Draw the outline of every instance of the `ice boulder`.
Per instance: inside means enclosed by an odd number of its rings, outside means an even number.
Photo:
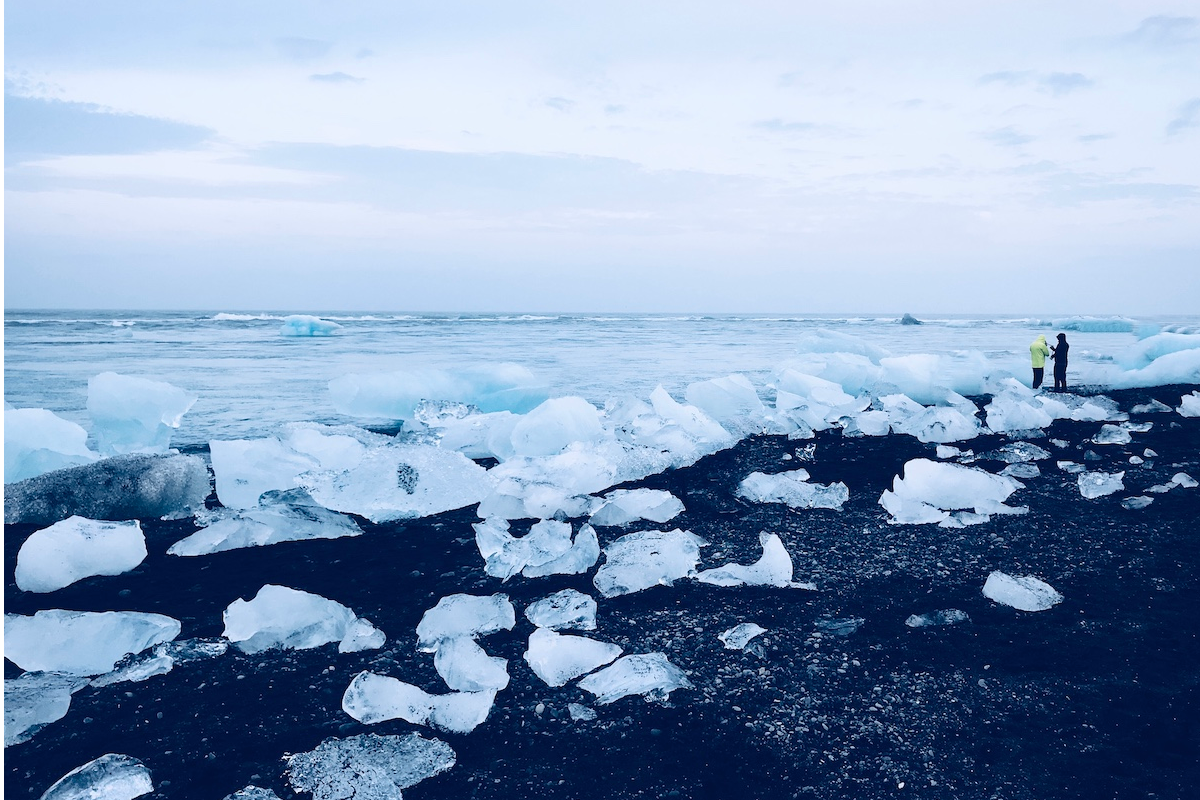
[[[530,636],[524,658],[536,675],[549,686],[557,687],[613,661],[624,651],[619,646],[594,640],[586,637],[560,634],[545,628],[537,628]]]
[[[503,690],[509,683],[506,659],[490,656],[469,636],[460,636],[442,640],[435,654],[435,668],[450,689],[462,692],[478,692],[490,690]]]
[[[132,800],[154,791],[150,772],[142,762],[127,755],[115,754],[106,754],[73,770],[59,780],[42,794],[40,800]]]
[[[4,680],[4,747],[28,741],[39,729],[64,717],[69,711],[72,694],[89,684],[86,678],[74,675],[52,672],[26,672],[18,677]]]
[[[329,381],[329,391],[335,409],[348,416],[412,421],[417,408],[423,400],[457,402],[470,405],[483,412],[511,411],[518,414],[528,412],[547,399],[547,386],[535,377],[527,368],[511,363],[500,363],[453,371],[429,369],[367,374],[351,374]]]
[[[454,733],[468,733],[485,721],[493,705],[496,692],[492,690],[476,692],[458,692],[441,695],[431,695],[418,687],[393,678],[365,671],[355,677],[343,695],[342,708],[349,716],[365,724],[373,724],[395,719],[402,719],[413,724],[428,726]]]
[[[589,525],[583,525],[572,541],[572,527],[570,523],[553,520],[543,520],[534,524],[526,536],[518,538],[511,535],[506,520],[489,519],[474,525],[477,546],[485,562],[485,571],[488,575],[506,580],[519,573],[531,578],[542,577],[553,574],[579,574],[591,568],[599,557],[600,549],[595,530]]]
[[[1113,473],[1091,472],[1083,472],[1078,475],[1077,482],[1080,493],[1084,498],[1093,499],[1115,493],[1124,489],[1123,478],[1124,472]]]
[[[308,337],[331,336],[343,327],[337,323],[322,319],[318,317],[309,315],[290,315],[285,317],[280,330],[280,335],[288,337]]]
[[[752,502],[761,503],[783,503],[792,508],[803,509],[820,508],[840,510],[849,497],[849,491],[845,484],[840,482],[827,485],[808,483],[809,474],[805,469],[769,475],[761,472],[753,472],[739,484],[737,495]]]
[[[180,621],[164,615],[138,612],[88,612],[54,609],[38,611],[32,617],[6,613],[4,628],[4,656],[26,671],[58,672],[82,676],[95,676],[111,671],[116,663],[128,654],[140,652],[159,643],[173,640],[181,631]]]
[[[1181,403],[1178,409],[1178,413],[1185,417],[1200,417],[1200,391],[1195,391],[1188,395],[1184,395],[1181,399]]]
[[[600,413],[596,407],[580,397],[561,397],[547,400],[520,418],[514,426],[510,435],[514,454],[518,456],[549,456],[558,454],[572,444],[578,442],[587,443],[599,441],[604,435]]]
[[[440,599],[433,609],[426,611],[416,629],[419,649],[425,652],[435,652],[443,641],[459,637],[475,637],[487,635],[502,630],[511,630],[515,624],[515,611],[507,595],[478,596],[463,594],[454,594]]]
[[[6,523],[51,524],[75,515],[95,520],[124,520],[187,517],[201,509],[210,490],[208,470],[202,458],[188,455],[130,455],[103,459],[92,464],[59,470],[5,486],[4,509]]]
[[[104,522],[73,516],[30,535],[22,545],[18,554],[15,572],[16,585],[23,591],[43,593],[58,590],[87,577],[120,575],[137,567],[147,556],[145,537],[138,522]]]
[[[566,628],[584,630],[596,630],[596,621],[597,603],[592,597],[572,589],[566,589],[530,604],[524,612],[527,619],[537,627],[557,630]]]
[[[582,689],[596,695],[596,702],[604,706],[629,695],[643,695],[647,701],[666,701],[673,690],[694,688],[684,672],[670,661],[662,652],[624,656],[611,665],[581,680],[578,685]]]
[[[701,410],[724,428],[737,434],[744,434],[761,431],[766,424],[766,410],[754,387],[744,375],[732,374],[726,377],[696,382],[689,385],[685,392],[685,399],[691,405]]]
[[[1015,463],[1010,464],[1000,471],[999,475],[1019,479],[1033,479],[1041,476],[1041,470],[1037,465],[1032,463]]]
[[[383,647],[385,635],[357,616],[349,608],[321,596],[283,586],[265,584],[251,601],[237,599],[223,612],[224,636],[244,653],[257,653],[271,648],[292,649],[308,649],[339,641],[339,652],[351,652]]]
[[[946,609],[918,615],[910,615],[905,621],[905,625],[910,628],[943,627],[969,621],[969,616],[964,612],[958,609]]]
[[[684,504],[669,492],[663,490],[638,489],[634,490],[616,490],[605,495],[603,505],[593,513],[589,521],[594,525],[611,526],[624,526],[636,521],[645,520],[657,523],[665,523],[676,516],[684,510]]]
[[[994,601],[1020,610],[1034,612],[1047,610],[1063,601],[1063,596],[1047,583],[1033,576],[1011,576],[999,571],[994,571],[988,576],[982,591],[985,596]]]
[[[451,768],[455,763],[455,754],[449,745],[437,739],[426,739],[416,734],[401,736],[381,736],[369,734],[342,739],[328,738],[312,751],[286,757],[288,779],[295,790],[312,794],[313,800],[399,800],[402,791]]]
[[[331,539],[361,535],[362,531],[354,520],[318,505],[302,488],[288,491],[268,491],[260,497],[258,507],[242,511],[221,509],[197,515],[197,523],[203,526],[201,530],[173,544],[166,552],[179,556],[197,556],[241,548],[270,545],[282,542],[316,539]]]
[[[741,623],[717,635],[719,640],[723,643],[725,649],[744,650],[750,641],[768,630],[755,623]]]
[[[692,533],[676,529],[669,532],[648,531],[632,533],[621,537],[604,549],[607,562],[598,569],[592,582],[605,598],[636,592],[658,585],[671,585],[674,580],[695,575],[699,557],[699,548],[708,543]]]
[[[318,466],[317,460],[286,447],[275,438],[252,440],[214,440],[209,443],[210,454],[215,480],[216,494],[226,508],[252,508],[257,505],[260,495],[270,490],[287,490],[295,488],[297,476]]]
[[[1004,391],[994,395],[992,401],[984,408],[987,427],[996,433],[1040,429],[1050,425],[1054,418],[1028,389],[1012,381],[1006,383]]]
[[[4,483],[14,483],[62,468],[93,462],[99,457],[86,446],[87,433],[81,426],[64,419],[45,409],[4,409]]]
[[[741,565],[734,563],[729,563],[721,567],[700,572],[695,578],[702,583],[723,586],[758,585],[773,586],[779,588],[797,588],[816,589],[813,585],[792,582],[793,564],[790,556],[778,535],[762,532],[759,538],[764,552],[758,561],[750,565]]]
[[[904,464],[903,476],[895,476],[892,491],[885,490],[878,501],[891,515],[889,522],[900,524],[922,524],[948,522],[951,510],[972,509],[978,516],[996,513],[1024,513],[1026,509],[1006,506],[1004,502],[1011,494],[1024,485],[1012,478],[992,474],[983,470],[956,464],[932,461],[928,459],[913,459]]]
[[[100,452],[105,455],[124,454],[138,452],[164,452],[169,448],[172,431],[179,427],[182,418],[197,400],[196,396],[170,384],[111,372],[106,372],[89,379],[87,407],[93,422],[93,430]]]

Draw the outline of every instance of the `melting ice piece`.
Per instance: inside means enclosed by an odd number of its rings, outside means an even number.
[[[1029,463],[1017,463],[1010,464],[1000,471],[999,475],[1021,479],[1031,479],[1039,477],[1041,474],[1040,468],[1035,464]]]
[[[90,681],[92,687],[102,687],[122,682],[140,682],[155,676],[168,673],[177,665],[217,657],[227,652],[230,643],[224,639],[193,639],[157,644],[152,650],[126,656],[110,671]]]
[[[461,636],[442,640],[435,654],[435,668],[450,689],[462,692],[479,692],[489,690],[503,690],[509,683],[506,659],[489,656],[472,638]]]
[[[1069,461],[1058,461],[1057,464],[1058,468],[1063,471],[1072,474],[1078,474],[1086,471],[1086,467],[1075,462]]]
[[[477,637],[503,630],[511,630],[515,624],[515,611],[507,595],[478,596],[463,594],[455,594],[440,599],[434,608],[426,611],[416,629],[418,640],[418,649],[424,652],[435,652],[443,641],[458,637]]]
[[[1160,413],[1173,411],[1171,407],[1153,398],[1149,403],[1135,405],[1130,409],[1130,413],[1135,414]]]
[[[330,642],[339,642],[339,652],[350,652],[383,647],[385,635],[342,604],[321,596],[282,586],[268,584],[263,586],[252,600],[237,599],[223,612],[224,636],[244,653],[257,653],[271,648],[304,649],[318,647]]]
[[[1192,393],[1181,398],[1181,404],[1177,409],[1179,414],[1185,417],[1200,417],[1200,391],[1193,391]]]
[[[179,427],[182,417],[199,398],[170,384],[111,372],[106,372],[89,379],[87,407],[93,421],[93,430],[101,453],[107,455],[124,454],[136,452],[164,452],[169,448],[172,431]]]
[[[107,754],[83,765],[70,772],[54,784],[41,796],[40,800],[132,800],[154,791],[150,773],[142,762],[127,755]]]
[[[658,523],[664,523],[675,517],[685,509],[683,503],[669,492],[661,490],[639,489],[635,490],[616,490],[604,496],[605,503],[591,516],[590,522],[594,525],[613,526],[623,526],[639,520],[647,520]]]
[[[815,585],[792,582],[793,566],[791,558],[778,535],[762,532],[759,537],[763,550],[761,558],[752,565],[741,565],[734,563],[729,563],[721,567],[700,572],[695,578],[702,583],[723,586],[754,585],[815,589]]]
[[[4,509],[6,523],[51,524],[72,516],[80,516],[96,520],[121,520],[187,517],[201,509],[210,490],[207,466],[201,458],[188,455],[130,455],[103,459],[92,464],[59,470],[5,486]]]
[[[752,639],[768,631],[755,623],[741,623],[717,635],[726,649],[743,650]]]
[[[995,602],[1013,607],[1019,610],[1034,612],[1046,610],[1063,601],[1063,596],[1047,583],[1033,576],[1011,576],[999,571],[994,571],[988,576],[982,591],[984,595]]]
[[[394,719],[403,719],[414,724],[424,725],[455,733],[469,733],[486,719],[494,702],[496,691],[462,692],[440,695],[432,695],[415,686],[393,678],[363,671],[354,678],[343,696],[342,708],[348,715],[365,724],[373,724]]]
[[[1020,441],[1009,443],[993,451],[981,455],[980,460],[998,460],[1010,464],[1024,463],[1051,458],[1051,453],[1043,448],[1029,442]]]
[[[560,453],[570,445],[577,442],[589,443],[599,441],[604,435],[600,413],[596,407],[581,397],[561,397],[547,400],[518,420],[511,432],[511,440],[514,454],[518,456],[551,456]]]
[[[226,508],[252,508],[257,506],[260,495],[270,490],[295,488],[297,476],[317,466],[315,458],[294,451],[273,438],[251,440],[210,441],[209,445],[217,496]]]
[[[594,529],[585,524],[572,542],[570,523],[551,520],[544,520],[534,524],[526,536],[519,538],[509,535],[507,521],[492,518],[474,525],[477,546],[485,561],[486,574],[506,580],[519,572],[528,577],[541,577],[552,574],[576,574],[588,571],[599,557],[599,544]]]
[[[307,337],[328,336],[332,335],[342,328],[338,323],[321,319],[315,316],[307,315],[290,315],[285,317],[279,335],[291,337]]]
[[[622,648],[614,644],[600,642],[586,637],[560,634],[545,628],[537,628],[530,636],[524,658],[534,673],[549,686],[558,687],[579,676],[590,672],[613,661],[623,652]]]
[[[382,736],[367,734],[344,739],[328,738],[311,752],[287,756],[287,775],[292,787],[298,791],[311,793],[314,800],[399,800],[401,791],[451,768],[455,762],[455,754],[448,744],[437,739],[426,739],[416,734],[401,736]]]
[[[840,482],[828,485],[807,483],[808,471],[800,470],[770,475],[759,472],[752,473],[739,484],[737,495],[753,502],[765,503],[780,502],[797,509],[823,508],[840,510],[849,497],[849,491],[845,484]]]
[[[911,615],[905,620],[905,625],[912,628],[947,626],[969,621],[969,616],[964,612],[958,609],[946,609],[919,615]]]
[[[225,797],[224,800],[281,800],[272,790],[259,787],[253,785],[249,785],[244,788]]]
[[[629,695],[644,695],[648,701],[666,701],[674,689],[690,689],[694,688],[684,672],[669,661],[664,653],[650,653],[624,656],[611,665],[581,680],[577,686],[597,696],[595,702],[605,705]]]
[[[597,719],[597,713],[592,709],[577,703],[568,703],[568,710],[573,721],[591,721]]]
[[[28,741],[42,727],[63,718],[71,707],[71,695],[88,684],[87,679],[79,676],[52,672],[26,672],[18,677],[4,680],[4,747]]]
[[[695,575],[700,547],[706,544],[703,539],[691,533],[676,529],[669,532],[648,531],[632,533],[621,537],[604,549],[607,562],[598,569],[592,582],[605,598],[636,592],[657,585],[670,585],[674,580]]]
[[[181,556],[195,556],[248,547],[263,546],[289,541],[316,539],[330,539],[361,535],[362,531],[354,521],[343,515],[330,511],[319,505],[302,488],[286,491],[267,491],[260,497],[258,507],[242,511],[219,510],[197,517],[197,523],[205,525],[201,530],[177,542],[168,549],[169,554]]]
[[[533,603],[528,606],[524,612],[527,619],[537,627],[555,630],[564,629],[596,630],[596,621],[597,603],[592,597],[572,589],[565,589]]]
[[[1054,419],[1026,388],[1009,385],[1005,390],[995,396],[985,409],[987,425],[993,432],[1023,431],[1048,427]]]
[[[866,621],[862,618],[844,618],[824,617],[815,621],[814,625],[820,632],[846,638],[856,632]]]
[[[136,612],[85,612],[54,609],[35,612],[33,616],[5,614],[4,656],[24,670],[60,672],[83,676],[97,675],[111,671],[116,662],[128,654],[139,652],[158,643],[173,640],[181,631],[180,621],[164,615]]]
[[[1178,472],[1172,478],[1171,483],[1182,488],[1194,488],[1200,485],[1196,480],[1186,473]]]
[[[1092,499],[1115,493],[1124,489],[1123,479],[1124,471],[1116,473],[1084,472],[1078,475],[1077,483],[1080,493],[1084,498]]]
[[[936,447],[936,458],[944,460],[957,457],[963,454],[962,450],[956,447],[939,444]]]
[[[1097,435],[1092,438],[1092,442],[1099,445],[1107,445],[1112,444],[1121,445],[1130,443],[1132,438],[1129,430],[1117,425],[1105,424]]]
[[[878,502],[892,515],[888,522],[899,524],[943,523],[950,518],[950,510],[973,509],[976,514],[1012,513],[1026,513],[1027,509],[1007,506],[1002,502],[1023,485],[1013,478],[995,475],[980,469],[925,459],[914,459],[905,463],[903,477],[895,476],[892,491],[884,491]]]
[[[95,461],[99,456],[86,447],[87,432],[80,426],[64,419],[45,409],[4,409],[4,479],[6,483],[13,483],[59,469]]]
[[[1135,496],[1123,499],[1121,502],[1122,507],[1131,510],[1137,510],[1145,508],[1153,502],[1153,498],[1144,495],[1140,496]]]
[[[63,588],[87,577],[120,575],[137,567],[147,555],[145,539],[138,522],[103,522],[74,516],[29,535],[18,552],[15,576],[16,585],[23,591],[43,593]]]
[[[744,375],[732,374],[726,377],[696,382],[689,385],[685,392],[685,399],[691,405],[701,410],[724,428],[742,434],[760,431],[764,428],[766,410],[751,382]]]

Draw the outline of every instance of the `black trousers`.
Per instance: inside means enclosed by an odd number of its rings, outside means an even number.
[[[1054,379],[1054,388],[1057,390],[1064,390],[1067,388],[1066,383],[1066,368],[1065,365],[1062,367],[1055,366],[1053,373]]]
[[[1040,388],[1043,382],[1044,374],[1044,368],[1040,367],[1032,367],[1033,377],[1032,388],[1035,389]]]

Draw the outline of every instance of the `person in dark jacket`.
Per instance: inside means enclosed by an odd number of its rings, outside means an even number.
[[[1057,338],[1057,344],[1051,348],[1051,354],[1054,364],[1053,368],[1054,386],[1055,391],[1066,391],[1066,376],[1069,346],[1064,333],[1058,333]]]

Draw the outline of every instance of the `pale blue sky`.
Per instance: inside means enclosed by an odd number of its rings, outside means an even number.
[[[5,306],[407,310],[870,311],[1033,313],[1195,313],[1200,303],[1200,13],[1196,2],[937,2],[567,3],[75,2],[8,0],[5,10]]]

